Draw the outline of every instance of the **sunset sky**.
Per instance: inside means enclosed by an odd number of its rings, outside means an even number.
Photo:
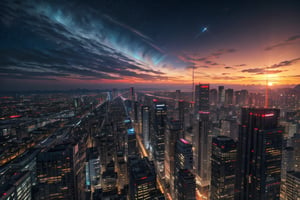
[[[265,84],[267,78],[275,86],[293,86],[300,83],[300,1],[250,1],[246,3],[227,1],[212,1],[208,2],[194,1],[149,1],[91,0],[67,2],[63,1],[15,1],[5,0],[0,2],[0,90],[19,89],[53,89],[122,87],[134,84],[146,87],[173,85],[189,85],[192,80],[192,69],[195,69],[195,82],[231,85],[242,85]]]

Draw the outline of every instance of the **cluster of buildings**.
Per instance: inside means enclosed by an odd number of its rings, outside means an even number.
[[[236,91],[220,86],[212,90],[209,84],[197,84],[193,93],[181,92],[144,92],[133,89],[120,91],[116,89],[100,94],[69,95],[65,94],[39,95],[12,97],[1,97],[0,135],[1,139],[0,164],[0,199],[144,199],[168,199],[181,200],[210,199],[215,200],[270,199],[300,199],[300,134],[299,130],[300,114],[300,94],[298,88],[268,91],[268,96],[263,92]],[[267,100],[269,105],[264,108]]]

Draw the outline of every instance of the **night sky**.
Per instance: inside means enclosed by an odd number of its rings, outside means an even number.
[[[191,84],[192,78],[192,69],[195,68],[195,82],[228,85],[240,85],[265,84],[267,78],[274,86],[293,86],[300,83],[300,1],[250,1],[246,3],[227,1],[209,1],[212,3],[197,1],[131,1],[127,0],[73,1],[20,1],[1,0],[0,8],[0,90],[57,89],[84,88],[98,88],[127,87],[131,85],[146,87],[174,86],[178,87]]]

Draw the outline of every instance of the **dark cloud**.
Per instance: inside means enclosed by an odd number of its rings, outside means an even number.
[[[239,67],[248,66],[246,64],[239,64],[234,66]]]
[[[288,42],[294,41],[300,39],[300,35],[295,35],[290,37],[285,41]]]
[[[240,72],[247,73],[249,73],[258,75],[263,74],[275,74],[283,72],[285,70],[267,70],[264,68],[252,68],[248,69],[245,69]]]
[[[50,2],[21,2],[21,4],[15,4],[5,1],[0,4],[0,25],[4,31],[0,33],[0,52],[1,56],[0,63],[0,77],[5,76],[5,78],[30,79],[52,80],[56,77],[68,78],[86,80],[109,79],[114,80],[126,77],[138,78],[146,80],[150,80],[155,79],[164,80],[168,78],[166,74],[149,66],[159,66],[165,58],[163,50],[156,46],[150,38],[130,27],[120,23],[108,16],[99,15],[95,10],[88,8],[89,12],[82,12],[85,8],[81,8],[68,4],[64,5],[60,4],[59,7],[54,3]]]
[[[231,48],[227,49],[220,49],[212,53],[205,57],[199,57],[196,55],[191,55],[187,54],[180,56],[179,55],[179,59],[184,60],[182,61],[187,62],[191,64],[191,65],[200,66],[202,62],[203,64],[212,66],[225,65],[214,61],[213,60],[220,57],[221,56],[225,54],[232,53],[236,52],[238,50],[234,49],[230,49]]]
[[[274,69],[276,68],[289,66],[298,62],[299,60],[300,62],[300,58],[295,58],[295,59],[283,61],[277,64],[271,65],[273,66],[268,67],[268,69]]]
[[[295,44],[293,43],[299,41],[300,37],[300,35],[295,35],[293,36],[292,36],[285,40],[276,44],[269,46],[264,49],[267,51],[272,50],[276,48],[290,45]]]
[[[227,69],[233,69],[233,68],[229,66],[227,66],[223,68]]]

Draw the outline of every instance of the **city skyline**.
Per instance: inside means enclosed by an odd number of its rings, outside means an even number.
[[[127,2],[119,1],[76,1],[70,2],[46,1],[42,2],[36,1],[1,1],[0,37],[0,49],[2,56],[0,63],[0,90],[61,89],[87,88],[91,89],[100,88],[125,87],[132,85],[136,87],[153,87],[187,88],[191,90],[192,74],[193,68],[195,73],[195,83],[209,83],[215,85],[220,85],[250,88],[263,87],[267,79],[272,87],[293,87],[299,83],[300,43],[300,12],[299,14],[300,3],[296,1],[249,2],[245,3],[229,2],[171,2],[131,1]]]

